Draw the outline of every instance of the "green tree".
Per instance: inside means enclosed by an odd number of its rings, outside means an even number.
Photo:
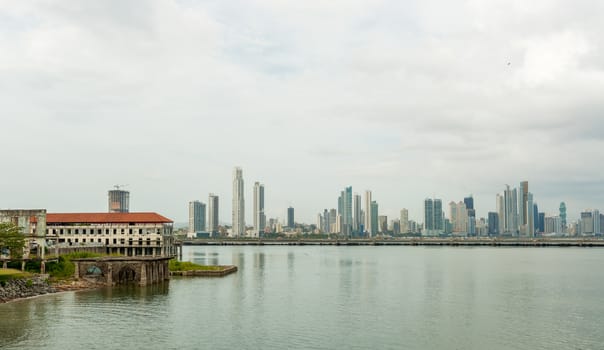
[[[20,232],[20,228],[12,223],[8,222],[0,222],[0,250],[4,251],[8,249],[12,258],[21,258],[23,254],[23,250],[25,242],[25,236]]]

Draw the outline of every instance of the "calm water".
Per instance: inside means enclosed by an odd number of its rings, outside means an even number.
[[[604,249],[540,248],[318,247],[266,247],[185,247],[183,259],[205,264],[236,264],[240,269],[237,274],[218,279],[196,278],[171,280],[169,284],[143,288],[124,288],[85,292],[70,292],[0,305],[0,348],[15,349],[392,349],[604,349]]]

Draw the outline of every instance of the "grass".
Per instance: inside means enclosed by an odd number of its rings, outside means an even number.
[[[212,271],[222,270],[222,267],[220,266],[201,265],[189,262],[183,262],[172,259],[169,263],[169,271],[191,271],[195,270]]]
[[[9,269],[0,269],[0,282],[5,282],[14,279],[30,277],[31,275],[30,273],[21,271],[16,269],[12,269],[8,268]]]

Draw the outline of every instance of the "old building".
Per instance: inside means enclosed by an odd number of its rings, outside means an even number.
[[[135,212],[133,213],[47,213],[46,218],[46,228],[47,238],[56,241],[59,245],[82,246],[104,246],[108,254],[118,254],[126,256],[169,256],[177,254],[174,244],[173,227],[173,221],[159,214],[150,212]]]
[[[23,258],[44,258],[45,250],[41,248],[45,246],[46,220],[46,209],[9,209],[7,210],[0,210],[0,222],[10,222],[17,226],[21,229],[21,233],[25,236],[25,244],[23,254]]]

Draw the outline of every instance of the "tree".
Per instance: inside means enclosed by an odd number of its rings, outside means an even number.
[[[21,233],[21,229],[16,225],[12,223],[8,222],[0,222],[0,249],[3,253],[5,250],[9,250],[11,258],[21,258],[23,254],[23,250],[25,243],[25,236]]]

